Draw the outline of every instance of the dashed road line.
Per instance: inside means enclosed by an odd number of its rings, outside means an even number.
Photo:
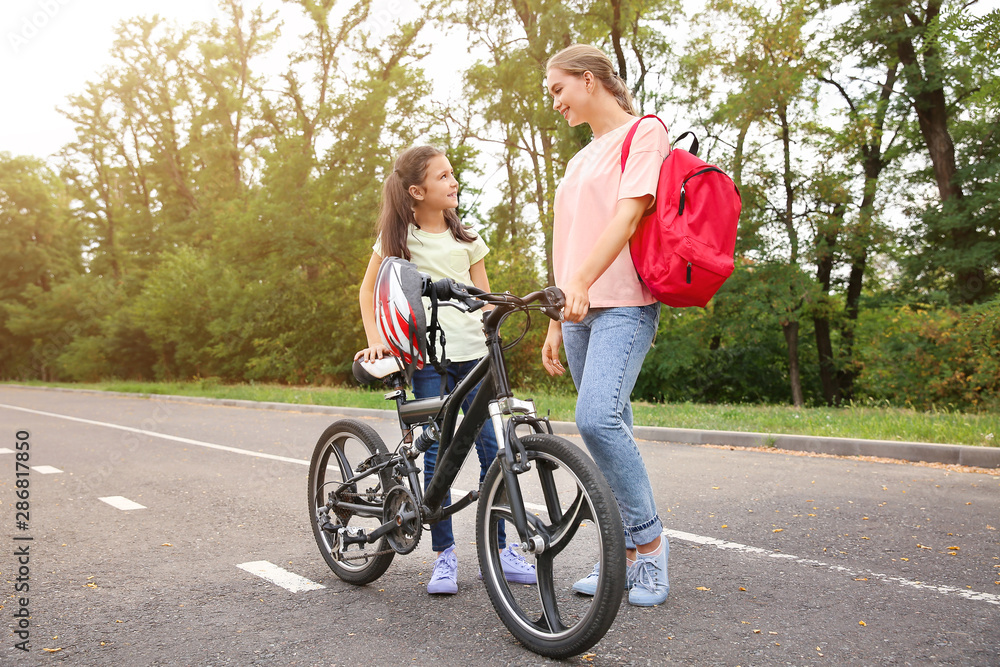
[[[146,507],[122,496],[110,496],[108,497],[101,497],[100,500],[120,510],[127,511],[142,509],[146,509]]]
[[[237,567],[279,586],[293,593],[305,591],[324,589],[324,586],[275,565],[267,561],[255,561],[237,565]]]
[[[39,466],[32,466],[31,469],[41,474],[54,474],[63,473],[64,471],[55,467],[47,465],[41,465]]]

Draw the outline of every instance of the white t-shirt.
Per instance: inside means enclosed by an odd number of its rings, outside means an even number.
[[[471,266],[484,258],[490,250],[479,236],[469,243],[457,241],[450,231],[439,233],[428,233],[410,224],[407,245],[411,255],[410,261],[422,272],[429,274],[433,280],[449,278],[466,285],[473,285],[470,272]],[[447,358],[453,361],[467,361],[479,359],[486,355],[486,347],[482,324],[482,311],[464,313],[452,307],[438,305],[438,320],[445,333]],[[380,237],[373,246],[373,252],[384,258]],[[428,325],[430,321],[430,300],[424,297],[424,302]],[[439,358],[442,352],[438,349]]]

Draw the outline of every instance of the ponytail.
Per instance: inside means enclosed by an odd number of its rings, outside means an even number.
[[[383,257],[392,256],[410,260],[411,256],[407,243],[410,224],[416,224],[413,211],[416,201],[408,190],[413,185],[420,185],[424,182],[429,161],[437,155],[444,155],[443,151],[430,146],[417,146],[406,150],[397,158],[393,170],[384,182],[381,204],[376,226],[377,233],[380,237]],[[454,238],[461,242],[472,242],[476,237],[463,226],[455,209],[446,209],[444,213],[446,223]]]
[[[577,44],[568,47],[557,53],[548,60],[546,70],[555,68],[577,77],[583,76],[588,70],[614,98],[623,110],[635,116],[641,115],[636,110],[632,96],[624,80],[615,70],[610,58],[600,50],[590,45]]]

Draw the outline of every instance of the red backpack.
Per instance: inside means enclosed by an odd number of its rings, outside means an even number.
[[[741,208],[741,196],[732,179],[716,166],[708,164],[697,157],[698,143],[693,135],[692,151],[672,148],[661,165],[654,210],[642,218],[630,241],[630,252],[639,277],[658,301],[673,307],[697,306],[704,307],[733,271],[737,226]],[[664,123],[656,115],[648,115],[641,118],[633,125],[625,139],[622,150],[621,166],[624,171],[632,140],[640,122],[649,117]],[[691,133],[686,131],[678,140]]]

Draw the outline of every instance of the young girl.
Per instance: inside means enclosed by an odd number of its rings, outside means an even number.
[[[382,205],[377,225],[378,235],[361,287],[359,298],[368,347],[358,352],[355,359],[376,360],[390,353],[378,336],[373,305],[376,276],[383,258],[389,256],[405,258],[436,280],[449,278],[490,291],[484,260],[489,250],[482,240],[462,225],[456,211],[458,204],[458,184],[449,161],[442,151],[428,146],[409,148],[398,157],[393,170],[384,183]],[[451,362],[447,368],[447,391],[451,391],[487,352],[480,314],[464,313],[452,308],[440,308],[437,316],[447,338],[447,353]],[[451,522],[449,518],[432,525],[432,549],[438,553],[428,585],[430,594],[457,594],[457,558]],[[516,583],[535,584],[535,566],[525,561],[515,544],[506,547],[503,525],[498,530],[502,565],[507,580]],[[475,441],[481,467],[480,484],[497,454],[498,447],[491,423],[486,423]],[[442,376],[428,364],[413,374],[413,392],[417,398],[439,396]],[[438,448],[436,441],[424,454],[424,482],[426,486],[434,472]],[[469,394],[462,406],[467,411],[479,388]],[[444,504],[450,504],[450,493]]]
[[[559,347],[564,344],[572,377],[579,391],[575,420],[584,441],[613,490],[622,512],[627,548],[629,600],[633,605],[650,606],[665,602],[669,589],[667,573],[668,545],[664,537],[647,471],[633,437],[630,395],[658,324],[660,306],[638,278],[627,245],[642,215],[653,205],[660,166],[670,148],[663,125],[651,120],[640,124],[632,143],[624,173],[619,160],[625,136],[637,118],[628,89],[605,54],[592,46],[574,45],[559,52],[548,61],[546,76],[554,107],[571,126],[588,123],[595,138],[570,160],[554,201],[553,259],[556,282],[566,295],[565,322],[551,322],[542,351],[542,364],[552,376],[565,372],[559,358]],[[594,595],[600,570],[596,570],[572,586],[578,593]]]

